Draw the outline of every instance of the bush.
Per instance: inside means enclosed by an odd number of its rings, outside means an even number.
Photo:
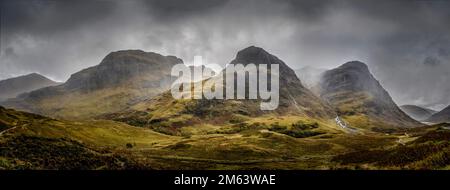
[[[318,124],[317,123],[307,124],[300,122],[293,124],[291,129],[288,129],[287,126],[281,126],[278,122],[274,122],[269,129],[271,131],[287,135],[296,138],[304,138],[319,135],[325,133],[314,131],[309,130],[312,129],[318,128]]]
[[[312,131],[306,130],[302,131],[300,130],[286,130],[288,131],[284,131],[281,133],[288,135],[292,137],[299,138],[303,138],[319,135],[324,133],[321,132]]]
[[[126,148],[130,149],[134,147],[133,146],[131,143],[127,143],[126,146]]]
[[[299,121],[291,125],[295,129],[301,130],[314,129],[319,127],[319,124],[317,122],[311,123],[305,123],[301,121]]]
[[[27,136],[21,135],[0,143],[0,156],[3,160],[0,164],[7,169],[52,169],[73,170],[114,169],[122,169],[140,167],[138,164],[131,160],[108,151],[105,152],[92,149],[76,141],[62,138],[50,138]],[[13,160],[20,160],[20,163],[17,163]]]

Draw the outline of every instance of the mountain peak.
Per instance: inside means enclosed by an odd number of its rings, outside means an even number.
[[[49,80],[51,80],[46,77],[40,74],[34,72],[32,73],[26,74],[11,78],[7,79],[4,80],[11,80],[23,78],[44,78]]]
[[[159,55],[159,54],[152,52],[146,52],[142,50],[137,49],[135,50],[120,50],[112,52],[105,56],[105,59],[111,58],[119,56],[124,56],[129,55],[127,56],[134,55],[143,55],[147,54],[149,55],[153,54],[154,55]]]
[[[276,64],[279,66],[280,84],[289,85],[293,85],[292,83],[298,83],[294,85],[296,85],[303,87],[300,80],[299,80],[294,71],[281,60],[276,56],[269,53],[262,48],[254,46],[250,46],[242,50],[237,53],[236,58],[229,64],[244,64],[242,65],[253,64],[257,65],[264,64],[269,65]],[[270,66],[269,69],[270,71]]]
[[[237,53],[237,57],[255,57],[263,55],[270,55],[269,53],[262,48],[254,46],[250,46],[246,48],[242,50],[241,50]]]
[[[170,62],[182,63],[184,62],[180,59],[174,56],[164,56],[160,54],[152,52],[146,52],[142,50],[121,50],[119,51],[111,52],[104,58],[100,64],[103,65],[122,63],[126,62],[129,63],[137,62],[156,63],[166,62],[166,60],[170,60]]]
[[[60,84],[47,78],[37,73],[32,73],[30,74],[24,75],[0,81],[0,100],[4,100],[6,99],[13,98],[20,94],[38,89],[44,87],[57,85]]]
[[[34,72],[26,75],[25,76],[39,77],[43,77],[43,76],[37,73]]]
[[[334,69],[325,72],[322,78],[322,90],[327,91],[344,90],[348,90],[355,91],[360,90],[375,91],[384,93],[383,90],[379,91],[381,89],[380,85],[370,72],[366,64],[358,61],[350,61]]]
[[[154,76],[170,76],[170,71],[173,66],[184,61],[174,56],[164,56],[160,54],[152,52],[145,52],[141,50],[120,50],[122,51],[111,52],[102,60],[100,64],[83,70],[79,72],[72,74],[68,81],[65,83],[65,87],[69,89],[82,89],[90,91],[108,87],[116,87],[140,77],[146,78],[150,78]],[[133,85],[141,85],[134,82]]]
[[[0,83],[2,83],[15,82],[22,81],[31,80],[27,82],[31,82],[33,80],[38,80],[43,81],[49,83],[54,83],[56,84],[58,82],[55,82],[40,74],[36,73],[30,73],[28,74],[19,76],[12,78],[7,79],[0,81]]]
[[[350,61],[345,63],[338,68],[343,69],[356,69],[362,71],[367,71],[367,72],[369,71],[368,67],[365,63],[358,61]]]
[[[232,61],[231,64],[242,64],[246,65],[250,63],[257,64],[269,64],[267,65],[274,64],[280,64],[280,69],[283,67],[287,66],[280,60],[275,56],[269,53],[262,48],[254,46],[251,46],[246,48],[239,51],[236,56],[235,60]]]

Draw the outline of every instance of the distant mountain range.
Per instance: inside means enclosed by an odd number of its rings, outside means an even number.
[[[418,121],[424,121],[434,114],[438,112],[436,111],[431,109],[425,108],[419,106],[413,105],[402,105],[404,106],[400,106],[401,110],[405,112],[407,114],[414,119]]]
[[[60,83],[53,81],[39,74],[35,73],[31,73],[31,74],[21,76],[4,80],[0,81],[0,101],[2,101],[7,99],[14,98],[18,95],[23,93],[28,92],[39,89],[44,87],[53,86],[60,84]]]
[[[408,116],[396,105],[388,93],[374,77],[370,72],[366,64],[358,61],[353,61],[344,64],[337,68],[325,72],[322,77],[320,84],[320,93],[322,98],[327,101],[336,109],[337,113],[345,119],[349,123],[354,126],[365,127],[375,129],[390,127],[416,127],[422,125]]]

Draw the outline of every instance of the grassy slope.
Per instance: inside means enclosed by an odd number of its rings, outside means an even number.
[[[343,168],[370,169],[446,169],[450,168],[450,130],[443,128],[445,124],[441,124],[435,126],[418,129],[413,129],[406,132],[404,137],[399,139],[399,141],[403,141],[402,145],[387,147],[377,147],[372,149],[355,151],[333,157],[333,161],[341,163]]]
[[[141,89],[137,89],[121,87],[115,88],[108,88],[91,92],[73,92],[48,98],[41,99],[32,103],[36,112],[45,115],[51,116],[56,118],[60,118],[76,120],[85,119],[91,119],[103,114],[118,112],[140,100],[151,97],[161,92],[161,90],[155,89],[152,91],[146,91]]]
[[[333,98],[333,105],[336,109],[337,113],[352,127],[377,131],[395,129],[400,128],[405,126],[398,124],[404,122],[398,119],[398,121],[389,114],[377,109],[374,105],[374,100],[372,96],[364,92],[360,92],[356,93],[352,92],[339,92],[337,93],[327,95]],[[419,122],[417,126],[420,126]],[[407,124],[405,127],[409,127]]]
[[[114,169],[140,167],[140,165],[128,158],[126,154],[116,150],[126,149],[127,143],[136,148],[165,146],[178,138],[163,135],[147,129],[133,127],[128,125],[110,121],[100,121],[78,122],[56,120],[33,114],[11,110],[1,109],[1,121],[8,121],[8,131],[3,130],[0,139],[0,168],[13,169],[21,168],[40,169],[99,169],[103,168],[108,169]]]
[[[181,128],[182,136],[171,136],[155,132],[147,128],[134,127],[114,121],[96,120],[80,122],[56,120],[32,114],[10,110],[2,110],[1,121],[8,121],[10,130],[0,136],[0,167],[6,169],[18,169],[22,168],[41,169],[130,169],[135,168],[158,169],[327,169],[363,167],[351,162],[345,163],[335,155],[347,156],[356,152],[389,151],[403,147],[397,142],[404,132],[390,135],[368,132],[361,134],[350,134],[339,128],[331,121],[312,120],[296,116],[288,116],[268,115],[264,117],[250,118],[237,118],[233,121],[221,126],[209,124],[198,124]],[[433,149],[435,156],[421,159],[422,165],[406,165],[410,168],[421,168],[446,156],[442,151],[447,149],[443,144],[441,149]],[[404,139],[415,143],[422,137],[426,139],[435,139],[435,136],[425,138],[424,134],[436,131],[436,128],[431,127],[426,129],[416,129],[406,132],[412,136]],[[319,132],[319,134],[298,138],[282,133],[283,129],[290,130],[303,130]],[[377,158],[386,155],[374,153],[371,157],[362,159],[369,162],[370,168],[385,167],[370,163],[370,159]],[[445,139],[449,136],[438,136]],[[357,160],[358,156],[350,156]]]
[[[142,151],[138,153],[143,160],[156,159],[162,168],[167,167],[171,168],[220,169],[249,169],[258,168],[285,169],[330,168],[334,166],[330,161],[333,155],[363,149],[395,144],[396,137],[374,136],[360,136],[346,133],[344,129],[338,128],[332,119],[315,119],[310,117],[290,115],[280,115],[276,113],[270,113],[257,117],[241,114],[238,110],[234,110],[233,104],[228,103],[212,109],[222,112],[233,113],[231,114],[218,116],[196,115],[185,110],[188,104],[193,104],[188,100],[180,100],[166,99],[162,96],[155,103],[139,104],[133,108],[138,111],[129,115],[121,115],[122,119],[127,122],[132,121],[139,125],[152,128],[156,130],[165,129],[161,132],[185,137],[182,140],[171,146],[157,150]],[[317,123],[317,127],[305,129],[297,126],[308,126]],[[198,122],[200,117],[203,122]]]

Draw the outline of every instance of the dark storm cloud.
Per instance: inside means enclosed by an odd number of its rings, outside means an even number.
[[[114,1],[96,0],[69,0],[65,1],[57,0],[50,0],[46,1],[40,0],[2,0],[0,3],[1,8],[2,26],[2,32],[8,33],[30,33],[40,35],[51,35],[56,33],[63,32],[81,27],[88,23],[92,23],[110,16],[116,4]]]
[[[0,0],[1,29],[0,60],[0,79],[30,72],[38,72],[62,81],[67,79],[73,73],[83,68],[98,64],[107,53],[122,49],[140,49],[179,56],[186,62],[191,62],[194,55],[202,55],[210,62],[226,64],[234,57],[237,51],[251,45],[260,46],[279,57],[294,69],[309,65],[317,67],[332,68],[351,60],[360,60],[367,63],[375,75],[400,105],[408,103],[440,108],[450,103],[450,55],[450,2],[441,0],[302,0],[167,0],[128,0],[124,1],[104,0],[61,1],[53,0]]]
[[[2,0],[0,3],[0,17],[1,21],[0,34],[1,41],[0,48],[0,55],[1,67],[0,78],[4,78],[20,74],[24,74],[30,72],[39,72],[61,80],[62,77],[67,75],[67,69],[72,66],[64,65],[68,58],[67,51],[73,51],[70,46],[75,43],[78,36],[72,34],[76,33],[96,23],[109,17],[115,8],[115,2],[111,1],[91,1],[83,0],[79,1],[71,0],[65,1],[51,0],[47,1],[35,0]],[[16,56],[9,56],[10,52],[14,52]]]
[[[170,20],[181,20],[193,15],[197,15],[206,14],[213,10],[222,6],[226,4],[230,0],[207,0],[209,1],[201,0],[180,1],[178,0],[167,0],[163,1],[159,0],[150,0],[148,1],[143,1],[144,7],[148,8],[149,14],[156,17],[157,19],[165,21]]]

